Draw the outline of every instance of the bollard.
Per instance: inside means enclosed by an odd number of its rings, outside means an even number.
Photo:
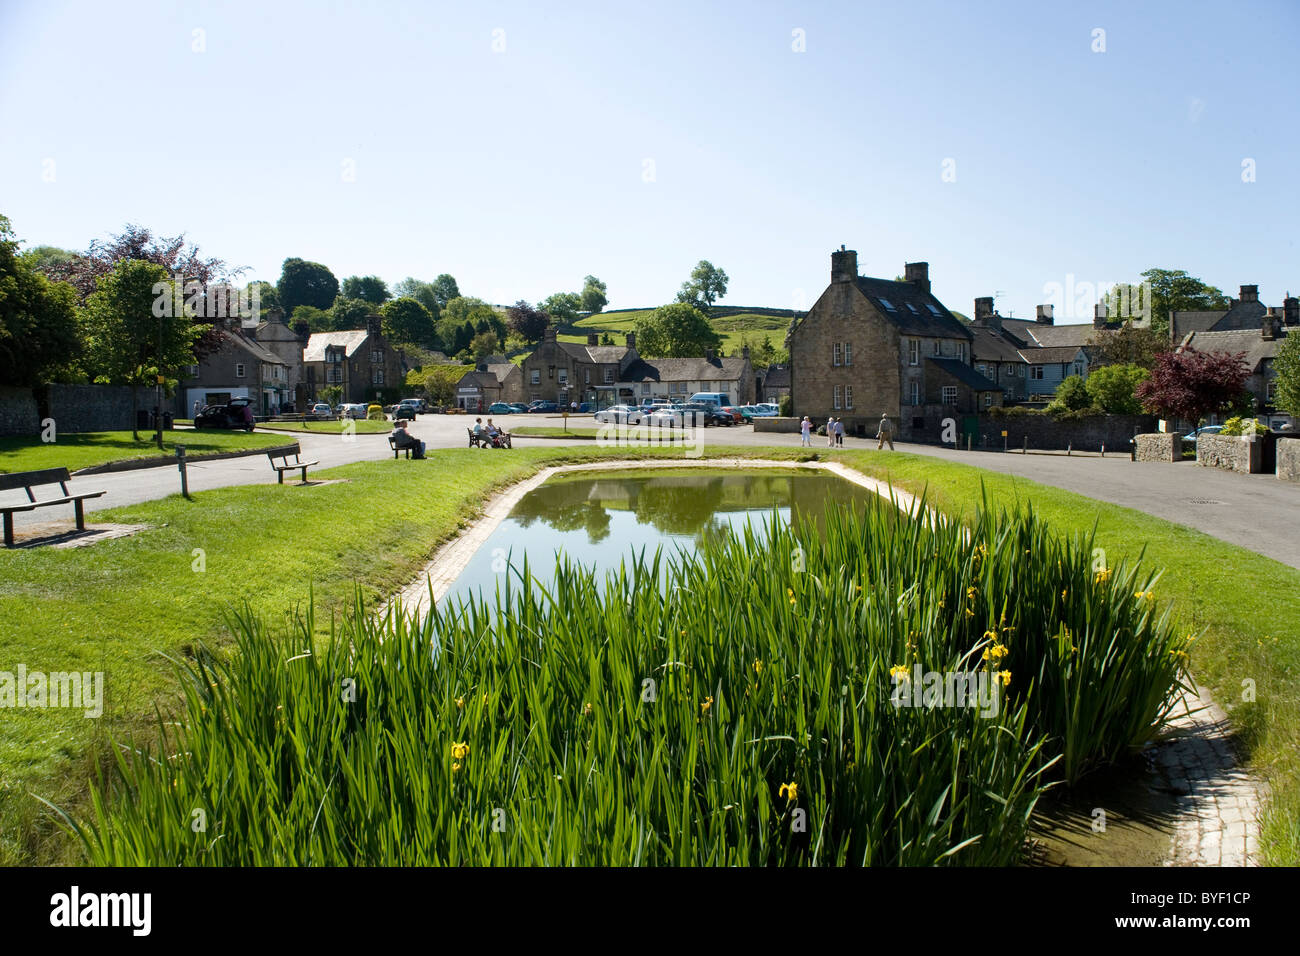
[[[1022,454],[1027,454],[1027,433],[1023,438]]]
[[[1101,446],[1101,457],[1104,458],[1105,456],[1105,446],[1103,443]]]
[[[182,493],[183,497],[189,498],[187,481],[186,458],[186,450],[184,445],[177,445],[176,449],[176,453],[178,468],[180,474]]]
[[[967,437],[967,450],[969,453],[972,449],[972,436],[968,432]]]
[[[1072,442],[1067,443],[1067,456],[1072,456]]]

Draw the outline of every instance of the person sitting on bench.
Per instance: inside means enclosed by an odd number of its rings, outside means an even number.
[[[495,425],[489,417],[485,430],[487,437],[491,440],[493,447],[510,447],[510,439],[509,435]]]
[[[399,419],[395,424],[395,428],[389,437],[393,440],[398,450],[409,448],[416,452],[412,457],[416,459],[424,459],[426,443],[407,432],[407,420]]]

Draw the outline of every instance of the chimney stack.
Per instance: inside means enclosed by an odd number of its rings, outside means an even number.
[[[542,339],[542,343],[547,343],[554,344],[557,340],[557,330],[555,326],[551,325],[544,330]]]
[[[717,350],[711,348],[706,350],[706,359],[710,362],[716,361],[717,357]]]
[[[1261,333],[1261,338],[1266,341],[1271,341],[1275,340],[1277,336],[1278,326],[1281,319],[1281,315],[1276,307],[1268,307],[1266,315],[1262,318]]]
[[[840,250],[832,253],[832,283],[856,281],[858,276],[857,257],[856,251],[848,250],[842,245]]]
[[[1037,306],[1036,323],[1044,325],[1054,325],[1054,306],[1050,304],[1041,304]]]
[[[929,294],[931,290],[930,281],[928,275],[928,262],[918,262],[914,263],[905,263],[905,281],[911,283],[924,293]]]
[[[1258,301],[1258,285],[1240,285],[1240,302],[1245,303]]]
[[[1300,299],[1289,295],[1284,299],[1283,306],[1283,322],[1288,327],[1300,324]]]
[[[990,325],[993,314],[993,297],[979,297],[974,300],[974,323],[980,325]]]
[[[1097,303],[1094,308],[1093,328],[1097,329],[1105,329],[1107,325],[1107,307],[1104,301]]]
[[[634,350],[636,346],[636,336],[635,332],[629,332],[626,336],[626,347],[630,350]]]
[[[595,333],[589,333],[587,337],[587,346],[598,346],[598,335]]]
[[[382,336],[382,318],[377,314],[372,313],[367,316],[367,331],[370,336]]]

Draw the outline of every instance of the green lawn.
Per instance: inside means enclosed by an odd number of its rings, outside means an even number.
[[[286,443],[283,436],[232,431],[167,430],[163,432],[163,451],[158,449],[151,432],[141,432],[141,441],[133,441],[131,431],[95,432],[57,435],[57,442],[43,443],[39,437],[0,438],[0,474],[60,467],[66,467],[71,471],[119,460],[155,457],[159,455],[174,456],[176,446],[184,445],[189,456],[272,447]]]
[[[510,455],[485,455],[474,449],[434,451],[426,462],[364,462],[319,473],[348,481],[318,486],[262,485],[228,488],[97,513],[98,518],[150,526],[137,536],[72,550],[0,551],[0,642],[11,665],[22,661],[29,670],[104,670],[107,684],[105,720],[87,720],[77,712],[13,710],[0,725],[0,863],[72,860],[72,846],[23,788],[80,808],[93,767],[106,759],[108,734],[141,729],[156,703],[168,712],[177,702],[167,655],[185,654],[196,640],[224,641],[226,612],[244,601],[263,614],[284,614],[314,593],[318,608],[341,610],[358,584],[369,599],[389,594],[411,579],[435,548],[474,517],[486,495],[547,465],[604,458],[679,457],[681,451],[554,447],[515,449]],[[1203,638],[1193,653],[1193,671],[1233,713],[1254,764],[1272,782],[1273,798],[1261,843],[1271,863],[1300,863],[1300,662],[1300,571],[1161,519],[1006,475],[904,453],[709,446],[705,456],[763,457],[794,461],[826,456],[915,492],[928,488],[929,503],[955,515],[971,512],[983,486],[994,503],[1027,498],[1052,526],[1067,533],[1096,527],[1108,561],[1146,549],[1146,562],[1167,569],[1156,589]],[[1257,702],[1236,704],[1247,677],[1257,685]],[[281,436],[216,435],[236,439]]]
[[[311,433],[329,435],[337,435],[341,433],[345,424],[350,424],[342,421],[317,421],[315,422],[279,422],[258,426],[258,431],[267,432],[272,430]],[[355,426],[355,434],[376,434],[392,432],[394,425],[391,421],[362,420],[354,420],[349,423]]]
[[[522,436],[552,438],[587,439],[594,440],[598,437],[600,429],[587,426],[570,426],[567,430],[562,427],[519,426],[509,432],[513,436]],[[645,437],[647,430],[635,426],[631,428],[620,428],[616,433],[618,437]],[[660,431],[664,440],[683,440],[680,433],[675,434],[672,429],[665,429]]]

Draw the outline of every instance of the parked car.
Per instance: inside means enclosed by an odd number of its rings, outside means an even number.
[[[748,420],[742,413],[740,408],[733,406],[724,406],[720,409],[723,414],[731,416],[733,420],[732,424],[745,424]]]
[[[593,409],[592,403],[589,402],[579,403],[578,412],[580,414],[584,414],[591,413]]]
[[[369,411],[366,405],[362,403],[344,403],[337,407],[338,415],[342,419],[365,420]]]
[[[729,394],[720,392],[697,392],[690,397],[688,404],[706,404],[716,406],[730,406],[732,403]]]
[[[417,417],[417,407],[413,404],[400,403],[390,409],[393,421],[405,419],[414,421]]]
[[[641,419],[641,424],[662,428],[677,428],[683,426],[683,414],[681,410],[674,406],[661,405],[655,407]]]
[[[401,400],[395,408],[394,413],[394,420],[397,420],[397,412],[405,410],[409,412],[409,420],[414,420],[423,409],[423,403],[422,399],[408,398]],[[400,417],[408,417],[404,415]]]
[[[645,410],[625,405],[614,405],[595,413],[593,417],[600,422],[627,424],[641,424],[648,414]]]
[[[539,400],[529,404],[528,412],[533,413],[552,413],[558,411],[558,406],[556,402]]]
[[[779,414],[779,406],[771,403],[757,403],[753,406],[756,410],[755,417],[777,417]]]
[[[253,400],[246,398],[236,398],[225,404],[205,406],[194,420],[194,428],[243,429],[251,432],[255,426],[246,420],[246,409],[251,406]]]
[[[701,424],[705,426],[731,426],[735,424],[734,418],[729,414],[723,411],[722,406],[709,403],[691,402],[678,407],[686,424]]]
[[[495,415],[506,415],[516,413],[516,407],[510,404],[498,402],[490,405],[488,409],[488,414]]]
[[[309,414],[318,417],[331,418],[332,414],[330,406],[326,403],[315,403],[311,408]]]
[[[527,405],[520,403],[508,403],[512,413],[520,414],[522,413],[526,413],[530,410]]]
[[[1222,429],[1223,425],[1212,425],[1210,426],[1203,426],[1195,429],[1187,435],[1183,436],[1183,440],[1196,443],[1200,434],[1218,434]]]

